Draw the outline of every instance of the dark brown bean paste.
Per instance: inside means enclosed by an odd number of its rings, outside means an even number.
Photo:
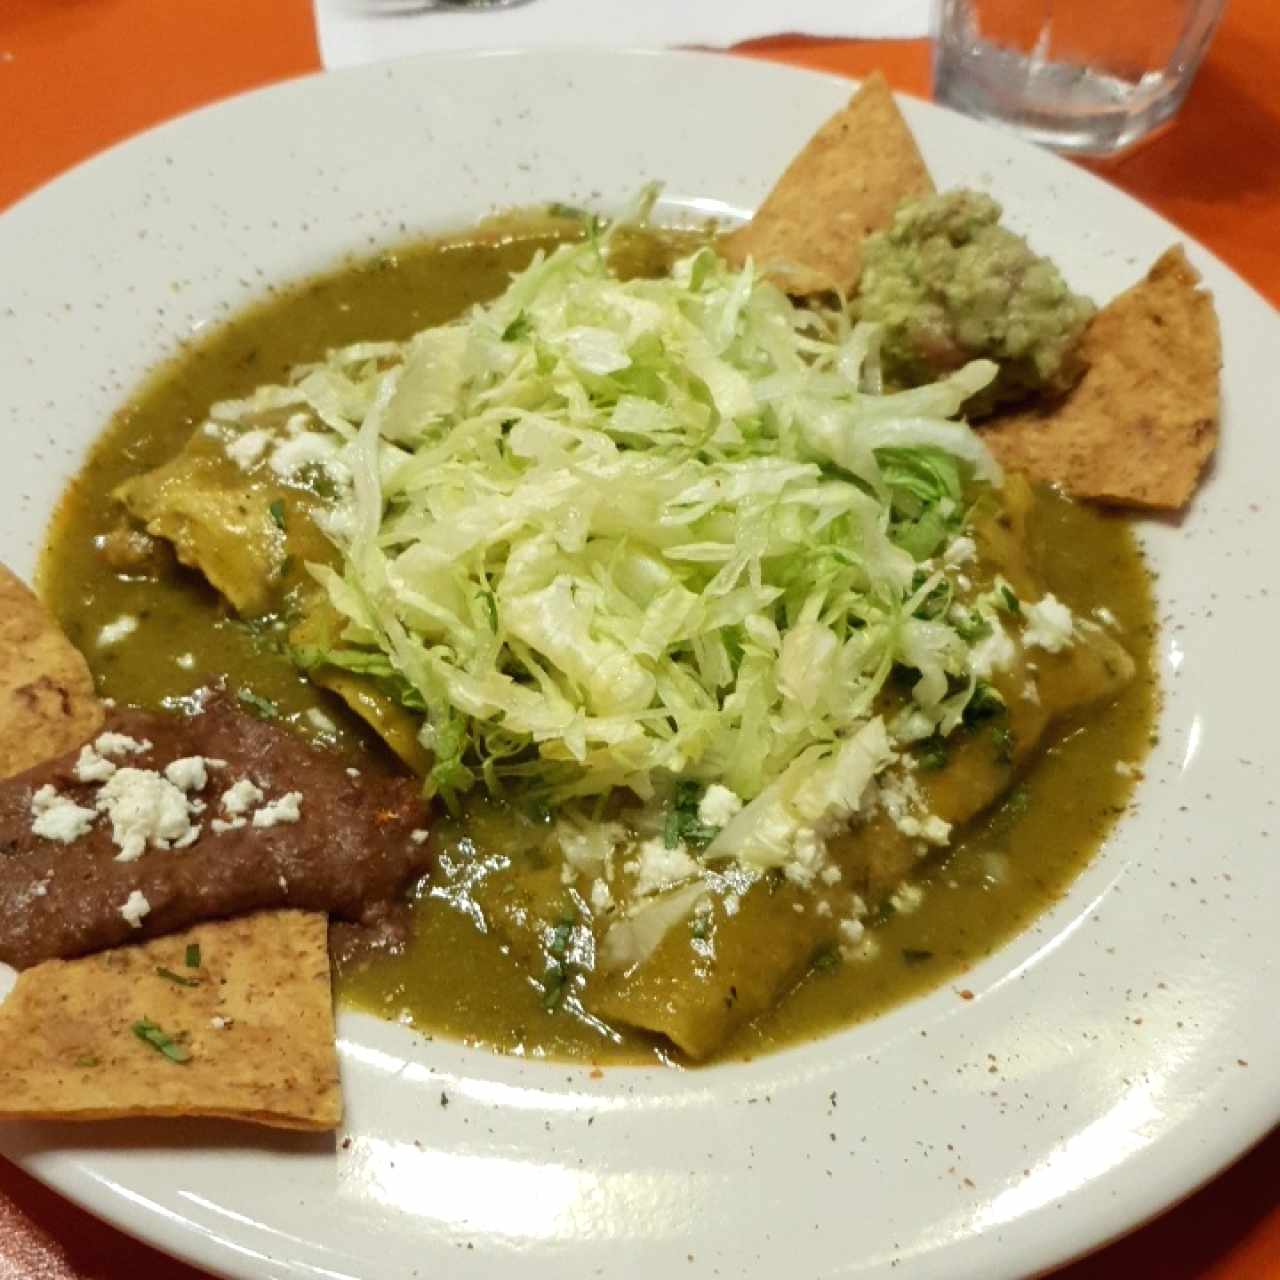
[[[329,750],[301,745],[292,734],[239,709],[224,695],[192,698],[184,712],[112,711],[104,729],[142,747],[99,757],[112,766],[159,774],[176,761],[200,757],[207,781],[189,793],[191,844],[171,848],[149,847],[125,862],[109,814],[98,815],[86,833],[66,843],[34,833],[32,799],[44,787],[87,811],[93,811],[104,784],[79,780],[77,750],[0,783],[0,960],[20,968],[51,958],[67,958],[176,931],[200,921],[287,907],[326,912],[375,940],[394,919],[403,893],[430,865],[424,842],[426,811],[416,782],[378,767],[354,773]],[[242,813],[224,808],[222,796],[248,781],[258,792]],[[146,913],[133,924],[122,909],[136,891],[146,900]],[[284,818],[271,816],[283,803]]]

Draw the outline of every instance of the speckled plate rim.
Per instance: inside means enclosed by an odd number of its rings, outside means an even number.
[[[1164,622],[1159,663],[1167,696],[1139,804],[1065,898],[1037,926],[964,977],[968,1000],[952,984],[863,1027],[758,1061],[693,1072],[584,1069],[488,1056],[353,1014],[339,1022],[349,1121],[337,1139],[304,1139],[207,1124],[31,1125],[0,1129],[0,1150],[47,1183],[128,1231],[221,1274],[236,1276],[491,1276],[516,1263],[526,1276],[757,1275],[989,1277],[1030,1275],[1092,1248],[1183,1196],[1268,1131],[1280,1116],[1280,1030],[1269,995],[1280,973],[1272,926],[1280,889],[1265,779],[1280,775],[1280,747],[1250,727],[1278,611],[1257,573],[1257,548],[1280,544],[1280,522],[1262,485],[1278,458],[1264,425],[1280,396],[1274,311],[1200,246],[1188,247],[1217,297],[1224,333],[1225,440],[1214,472],[1185,521],[1144,525]],[[297,81],[232,100],[155,130],[83,165],[0,217],[0,363],[9,381],[0,411],[0,558],[29,574],[51,505],[99,426],[156,359],[265,288],[392,238],[466,224],[495,206],[559,197],[613,206],[648,176],[667,179],[670,210],[749,210],[798,145],[849,92],[847,81],[718,55],[562,51],[418,58]],[[987,186],[1080,289],[1110,297],[1180,234],[1161,219],[1078,168],[925,103],[902,103],[939,183]]]

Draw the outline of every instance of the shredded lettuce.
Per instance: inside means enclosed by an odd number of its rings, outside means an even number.
[[[678,262],[668,278],[620,280],[610,268],[611,228],[590,224],[586,240],[539,254],[497,299],[400,344],[365,344],[336,351],[283,387],[217,410],[228,423],[244,419],[256,401],[306,414],[305,429],[331,439],[342,480],[318,522],[342,554],[339,569],[312,568],[343,624],[329,644],[299,655],[306,668],[328,663],[375,676],[423,717],[421,740],[436,758],[428,788],[453,796],[482,781],[493,790],[515,787],[552,805],[625,787],[644,799],[663,793],[674,777],[722,783],[751,803],[717,839],[723,849],[740,840],[746,861],[767,866],[773,834],[747,828],[807,771],[818,770],[837,799],[884,753],[866,746],[881,690],[894,666],[912,668],[912,733],[924,737],[956,725],[973,682],[967,641],[942,613],[921,608],[939,582],[923,564],[964,529],[974,486],[1000,483],[999,467],[958,415],[965,400],[992,380],[996,367],[978,360],[936,383],[893,394],[881,393],[876,326],[851,323],[845,311],[802,309],[748,267],[733,271],[707,247]],[[655,193],[648,191],[634,214],[644,218]]]

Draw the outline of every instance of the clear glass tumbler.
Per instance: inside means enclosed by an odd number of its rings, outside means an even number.
[[[1225,0],[935,0],[934,91],[937,101],[975,117],[1011,126],[1031,139],[1061,151],[1075,154],[1110,155],[1124,150],[1170,119],[1180,107],[1225,9]]]

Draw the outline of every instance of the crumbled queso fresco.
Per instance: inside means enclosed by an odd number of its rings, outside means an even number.
[[[292,791],[264,805],[255,811],[252,816],[252,825],[256,828],[269,828],[282,824],[291,824],[300,821],[302,796],[300,792]]]
[[[151,907],[149,902],[141,890],[133,889],[124,904],[120,908],[120,913],[133,928],[140,928],[143,918],[150,913]]]
[[[1051,653],[1058,653],[1071,644],[1074,632],[1074,620],[1071,610],[1051,594],[1046,594],[1039,602],[1021,606],[1027,623],[1023,633],[1023,641],[1028,646],[1042,648]]]
[[[340,448],[329,435],[307,429],[311,424],[306,413],[293,414],[286,423],[282,434],[260,428],[237,431],[234,423],[223,424],[217,421],[220,410],[234,413],[238,405],[213,406],[213,420],[206,424],[205,434],[224,440],[225,453],[242,471],[249,471],[264,462],[280,478],[290,480],[312,468],[322,470],[339,487],[351,482],[351,471],[339,456]]]
[[[133,633],[138,627],[138,619],[131,615],[123,615],[112,622],[105,625],[100,629],[98,637],[98,645],[105,648],[116,645]]]
[[[208,806],[199,794],[208,787],[211,771],[226,769],[226,761],[211,757],[191,756],[174,759],[160,771],[135,767],[121,762],[151,750],[153,743],[106,731],[82,748],[72,771],[74,779],[97,788],[91,807],[59,792],[52,784],[45,784],[31,796],[32,834],[65,845],[87,835],[101,818],[110,822],[112,839],[117,848],[116,861],[131,863],[150,849],[181,850],[191,847],[200,837],[204,824],[199,820]],[[301,820],[302,793],[293,790],[267,802],[265,792],[249,778],[241,778],[222,791],[221,808],[229,820],[215,819],[209,824],[215,834],[249,825],[264,829]],[[120,910],[134,924],[150,909],[144,900],[131,899]]]

